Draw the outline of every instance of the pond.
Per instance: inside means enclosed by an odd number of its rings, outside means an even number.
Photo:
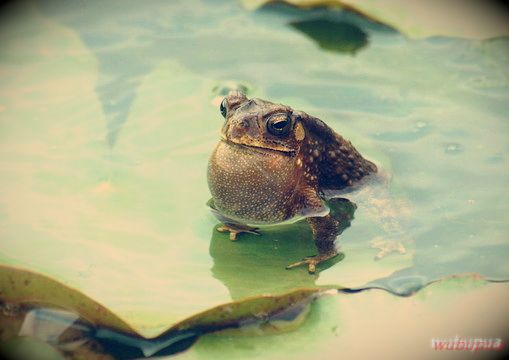
[[[75,2],[52,1],[23,3],[2,19],[0,34],[0,263],[29,269],[49,276],[84,293],[118,314],[143,336],[156,336],[183,319],[218,305],[264,294],[281,295],[300,288],[347,287],[351,289],[382,288],[396,295],[409,295],[432,282],[454,274],[476,273],[489,280],[509,280],[509,194],[506,187],[509,183],[509,37],[481,40],[440,37],[410,40],[396,30],[351,12],[325,8],[301,9],[277,3],[249,11],[236,1],[154,1],[141,5],[137,1]],[[230,89],[242,89],[247,95],[289,105],[322,119],[380,167],[390,180],[369,192],[350,198],[358,207],[345,209],[353,218],[337,241],[345,257],[311,276],[304,268],[285,270],[285,266],[315,252],[306,222],[270,228],[261,237],[245,235],[236,243],[215,230],[218,223],[205,204],[210,197],[206,177],[207,161],[219,137],[222,120],[218,102]]]

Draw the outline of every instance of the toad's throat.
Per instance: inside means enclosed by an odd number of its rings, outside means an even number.
[[[273,147],[271,148],[259,146],[251,144],[241,143],[221,136],[221,141],[231,146],[244,150],[258,151],[262,152],[271,153],[275,153],[285,155],[290,157],[294,157],[296,155],[296,151],[280,145],[277,147]]]

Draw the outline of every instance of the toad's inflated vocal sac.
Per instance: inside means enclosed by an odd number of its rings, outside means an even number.
[[[339,255],[334,244],[339,232],[339,223],[329,212],[325,194],[350,187],[366,176],[377,171],[376,165],[361,156],[351,143],[338,134],[319,119],[286,106],[254,98],[250,99],[238,91],[231,91],[220,105],[220,111],[225,120],[221,133],[221,140],[213,152],[208,165],[208,183],[212,196],[209,204],[217,218],[224,224],[217,230],[230,232],[230,239],[235,240],[237,235],[244,232],[259,234],[255,226],[276,224],[306,217],[311,227],[318,254],[287,266],[291,268],[306,264],[310,273],[315,273],[317,264]]]

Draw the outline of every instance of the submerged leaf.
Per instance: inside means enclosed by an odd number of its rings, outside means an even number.
[[[435,36],[445,36],[478,39],[494,38],[509,35],[509,23],[507,19],[507,9],[496,3],[477,0],[470,1],[452,0],[437,1],[373,0],[283,0],[279,1],[269,0],[240,0],[248,9],[254,9],[268,3],[282,2],[301,7],[333,6],[346,8],[360,13],[369,18],[392,27],[398,30],[410,38],[423,38]]]
[[[366,33],[356,26],[347,22],[337,22],[325,19],[315,19],[311,20],[305,20],[291,23],[290,25],[296,29],[302,32],[318,43],[319,46],[324,49],[339,52],[351,53],[353,54],[363,47],[367,45],[368,42]]]
[[[485,42],[439,39],[410,41],[352,14],[343,15],[371,35],[372,44],[354,57],[323,52],[287,25],[308,11],[291,9],[276,17],[270,12],[247,13],[230,1],[219,4],[197,1],[205,11],[189,11],[192,2],[153,2],[140,5],[104,1],[100,7],[81,7],[78,13],[71,4],[57,10],[51,0],[45,17],[31,11],[18,17],[5,17],[2,26],[0,109],[0,263],[20,265],[79,290],[133,327],[142,337],[101,328],[102,341],[118,345],[121,340],[137,357],[185,348],[203,331],[220,328],[220,315],[239,302],[239,325],[259,321],[270,326],[274,319],[292,319],[293,309],[281,312],[274,299],[267,302],[259,297],[283,298],[297,289],[333,286],[363,287],[367,281],[405,295],[444,275],[469,269],[497,279],[507,279],[507,190],[507,136],[505,116],[507,105],[507,39]],[[396,189],[412,203],[412,215],[399,231],[393,222],[406,206],[389,207],[381,188],[364,196],[370,202],[358,202],[356,218],[337,241],[345,257],[340,263],[328,262],[312,277],[303,269],[284,270],[285,265],[317,252],[306,222],[265,229],[261,237],[241,237],[234,243],[214,229],[218,224],[204,205],[209,196],[206,181],[207,158],[218,139],[218,131],[224,120],[210,98],[247,83],[252,96],[283,103],[317,116],[354,143],[362,153],[386,170],[392,161],[394,182],[385,187],[385,195]],[[304,323],[299,344],[308,348],[326,338],[324,331],[342,333],[342,311],[324,313],[320,320],[339,321],[321,332]],[[108,146],[107,110],[127,116],[112,148]],[[131,74],[130,66],[137,70],[135,82],[118,81],[118,74]],[[119,71],[100,65],[96,57],[109,58]],[[293,345],[277,336],[273,340],[280,351]],[[444,152],[444,144],[461,144],[454,156]],[[416,257],[412,263],[413,248],[403,238],[417,239]],[[185,320],[201,314],[192,327],[185,327]],[[53,319],[56,311],[42,311],[38,313]],[[252,295],[255,312],[247,317]],[[7,325],[13,335],[19,321]],[[328,10],[320,9],[310,12],[324,15]],[[361,314],[373,304],[365,301]],[[259,307],[275,310],[274,317]],[[7,305],[5,313],[16,312]]]
[[[87,304],[97,302],[110,312],[104,317],[94,314],[89,304],[75,310],[93,322],[105,319],[107,326],[153,338],[186,319],[220,305],[255,296],[281,296],[301,288],[316,289],[323,287],[360,286],[411,264],[411,255],[395,256],[377,262],[373,260],[375,251],[369,247],[370,234],[361,233],[367,229],[378,233],[379,226],[371,217],[363,217],[340,238],[346,258],[332,267],[340,258],[329,261],[319,268],[321,272],[311,276],[305,268],[285,270],[286,266],[316,252],[309,226],[305,222],[264,229],[263,235],[255,239],[244,237],[234,244],[215,230],[217,223],[204,204],[210,196],[206,181],[207,160],[214,146],[219,140],[218,131],[223,121],[218,108],[209,102],[219,84],[228,83],[194,71],[172,58],[157,62],[140,82],[126,121],[113,147],[108,144],[108,130],[95,82],[99,71],[98,64],[79,36],[70,29],[47,19],[30,7],[5,33],[8,39],[0,63],[8,69],[1,91],[3,110],[0,114],[0,164],[2,172],[0,179],[0,263],[29,269],[86,294]],[[31,293],[48,303],[57,295],[55,306],[75,306],[62,300],[70,290],[53,293],[44,286]],[[27,60],[20,68],[4,54],[17,55]],[[306,109],[310,104],[295,99],[288,103],[299,109]],[[262,92],[253,95],[267,98]]]

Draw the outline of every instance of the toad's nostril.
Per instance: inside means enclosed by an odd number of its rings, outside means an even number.
[[[232,126],[229,128],[231,129],[230,133],[232,137],[237,138],[241,137],[246,134],[248,130],[249,124],[247,121],[243,120],[237,122]]]

